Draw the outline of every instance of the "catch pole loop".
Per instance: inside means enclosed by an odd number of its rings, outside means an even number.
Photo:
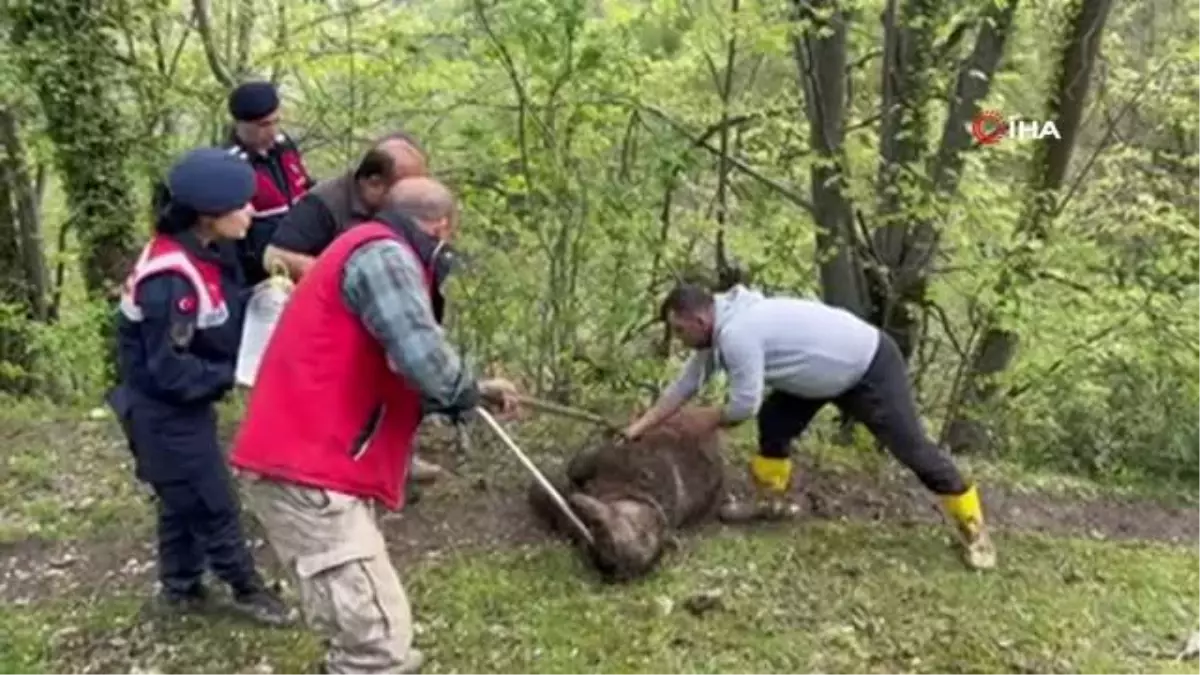
[[[497,435],[508,448],[534,476],[537,481],[571,522],[573,526],[590,546],[594,546],[595,542],[592,534],[588,528],[578,517],[564,498],[544,476],[488,411],[481,406],[474,409],[484,421]]]

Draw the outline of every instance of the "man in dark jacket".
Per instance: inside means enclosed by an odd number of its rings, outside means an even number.
[[[275,230],[266,254],[268,265],[282,264],[297,281],[337,236],[354,225],[372,219],[383,205],[390,188],[405,178],[425,176],[427,172],[427,159],[416,139],[402,132],[396,132],[379,139],[364,155],[355,169],[334,178],[320,182],[300,200]]]

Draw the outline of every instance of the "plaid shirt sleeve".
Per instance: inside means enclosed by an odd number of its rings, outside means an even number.
[[[451,411],[468,409],[477,405],[479,394],[475,379],[457,353],[448,343],[432,312],[422,268],[413,253],[395,241],[370,242],[351,255],[345,267],[342,288],[343,297],[349,308],[358,315],[369,332],[385,347],[392,369],[407,379],[422,393],[426,409]]]

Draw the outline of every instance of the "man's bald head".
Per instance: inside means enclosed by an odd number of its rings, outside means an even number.
[[[391,161],[390,177],[395,181],[427,175],[427,163],[425,155],[420,148],[407,140],[402,138],[388,138],[377,145],[376,150],[388,157]]]
[[[416,140],[406,134],[394,133],[379,139],[363,157],[355,171],[355,178],[360,180],[373,179],[381,179],[390,184],[401,179],[426,175],[427,171],[427,157]]]
[[[453,194],[445,185],[434,179],[424,176],[402,179],[391,187],[386,198],[386,206],[412,217],[429,234],[443,240],[448,240],[452,237],[458,221],[458,211],[456,199]]]
[[[372,210],[378,210],[382,205],[388,191],[396,182],[405,179],[427,175],[427,158],[424,151],[413,137],[403,132],[395,132],[379,139],[363,157],[354,173],[360,198],[366,206]]]

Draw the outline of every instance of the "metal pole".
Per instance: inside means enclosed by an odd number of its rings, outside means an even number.
[[[618,431],[622,430],[616,424],[600,415],[586,411],[527,396],[517,396],[520,403],[535,410],[597,424],[611,431]]]
[[[537,481],[571,522],[574,527],[590,546],[595,544],[594,537],[588,528],[576,515],[562,496],[520,449],[514,441],[485,408],[476,406],[475,410],[479,415],[534,476]]]

